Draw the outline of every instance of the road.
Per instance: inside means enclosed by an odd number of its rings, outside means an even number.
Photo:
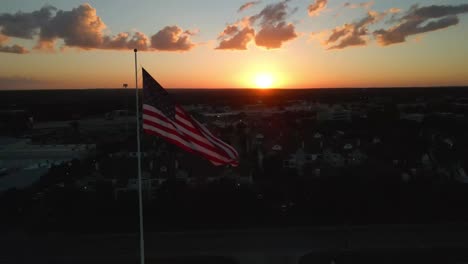
[[[396,226],[364,226],[342,227],[263,229],[228,230],[185,232],[149,233],[145,235],[147,263],[297,263],[331,263],[331,259],[335,259],[335,263],[355,263],[348,260],[358,257],[361,263],[367,263],[361,259],[371,258],[378,263],[400,263],[376,261],[398,254],[419,259],[423,258],[435,261],[443,258],[442,262],[424,262],[428,263],[449,263],[455,256],[457,263],[468,263],[468,224],[452,225]],[[83,235],[59,234],[55,233],[36,235],[29,235],[18,232],[8,232],[0,238],[0,264],[7,263],[138,263],[139,239],[137,234],[115,234]]]

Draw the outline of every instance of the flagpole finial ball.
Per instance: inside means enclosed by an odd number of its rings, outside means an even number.
[[[134,49],[135,54],[137,51],[137,49]]]

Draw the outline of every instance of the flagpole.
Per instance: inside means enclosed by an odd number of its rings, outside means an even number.
[[[137,148],[138,170],[138,189],[139,211],[139,220],[140,242],[140,264],[145,264],[144,243],[144,239],[143,218],[143,213],[142,190],[142,180],[141,173],[142,175],[141,166],[141,158],[140,135],[140,120],[139,99],[138,82],[137,59],[137,49],[134,49],[135,61],[135,80],[136,102],[137,138]]]

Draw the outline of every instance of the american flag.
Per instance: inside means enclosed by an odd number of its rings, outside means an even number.
[[[209,161],[216,166],[225,165],[237,166],[239,158],[237,152],[233,147],[214,136],[209,130],[183,110],[181,106],[174,102],[168,92],[144,69],[142,69],[143,77],[143,129],[145,133],[158,136],[173,144],[189,152],[198,154]]]

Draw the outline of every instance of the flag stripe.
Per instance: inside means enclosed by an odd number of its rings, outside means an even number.
[[[232,158],[238,159],[238,154],[236,150],[231,146],[222,141],[213,135],[209,131],[208,129],[207,129],[195,119],[190,119],[193,120],[195,124],[187,120],[185,120],[187,125],[189,125],[194,128],[194,129],[199,130],[203,133],[203,136],[207,138],[211,142],[221,148]],[[176,113],[179,114],[183,115],[187,118],[187,115],[184,110],[180,107],[176,105]]]
[[[226,162],[231,160],[221,153],[217,152],[217,149],[211,146],[207,145],[202,142],[199,142],[195,139],[186,136],[180,133],[176,130],[169,124],[159,119],[150,116],[146,116],[144,119],[144,123],[148,126],[152,126],[167,133],[170,133],[174,135],[179,139],[187,143],[192,149],[200,151],[206,154]]]
[[[201,124],[198,121],[194,120],[197,125],[199,126],[200,130],[206,134],[208,136],[214,140],[219,144],[222,145],[232,151],[233,154],[237,157],[238,157],[238,153],[237,152],[233,147],[228,144],[227,144],[216,137],[205,127]]]
[[[215,165],[227,165],[238,166],[238,153],[233,147],[220,140],[211,133],[180,106],[174,102],[168,92],[144,69],[142,69],[143,77],[143,128],[145,132],[152,135],[156,135],[186,151],[197,154],[208,160]]]
[[[188,121],[182,118],[177,114],[176,115],[176,122],[173,121],[167,118],[157,109],[151,106],[147,105],[143,105],[144,113],[146,114],[155,116],[157,118],[164,118],[165,121],[170,123],[175,126],[176,129],[180,130],[185,133],[191,135],[199,140],[204,142],[208,144],[210,144],[207,139],[206,139],[200,134],[199,130],[195,129],[193,126],[189,126],[185,125]]]
[[[157,130],[156,129],[152,127],[147,127],[149,128],[144,128],[145,133],[155,135],[161,137],[165,140],[173,144],[190,153],[196,154],[203,157],[203,158],[207,159],[206,157],[200,153],[196,151],[195,151],[181,142],[178,141],[168,136],[171,134],[168,134],[162,133],[153,130]],[[216,166],[225,164],[225,162],[218,162],[211,159],[208,159],[212,164],[216,165]]]
[[[165,138],[166,140],[169,139],[174,143],[185,150],[190,152],[194,152],[199,154],[208,159],[213,163],[217,163],[222,164],[227,162],[229,160],[221,158],[217,155],[214,155],[205,149],[200,147],[193,143],[185,140],[178,135],[166,130],[162,127],[160,127],[156,124],[147,124],[146,121],[143,125],[143,129],[147,132],[151,131],[156,133],[161,136]]]
[[[195,121],[200,128],[201,131],[208,140],[219,147],[225,150],[228,155],[232,158],[234,159],[238,159],[238,154],[236,150],[229,145],[220,140],[214,136],[202,125],[197,121],[195,119]]]
[[[226,156],[226,153],[215,146],[209,141],[198,132],[200,131],[194,131],[192,128],[190,131],[176,122],[171,121],[173,120],[168,119],[161,114],[157,109],[150,109],[153,107],[144,105],[144,119],[159,123],[158,120],[162,120],[165,126],[174,130],[174,132],[179,134],[184,137],[185,136],[190,137],[190,141],[195,141],[197,144],[202,146],[221,155]]]

